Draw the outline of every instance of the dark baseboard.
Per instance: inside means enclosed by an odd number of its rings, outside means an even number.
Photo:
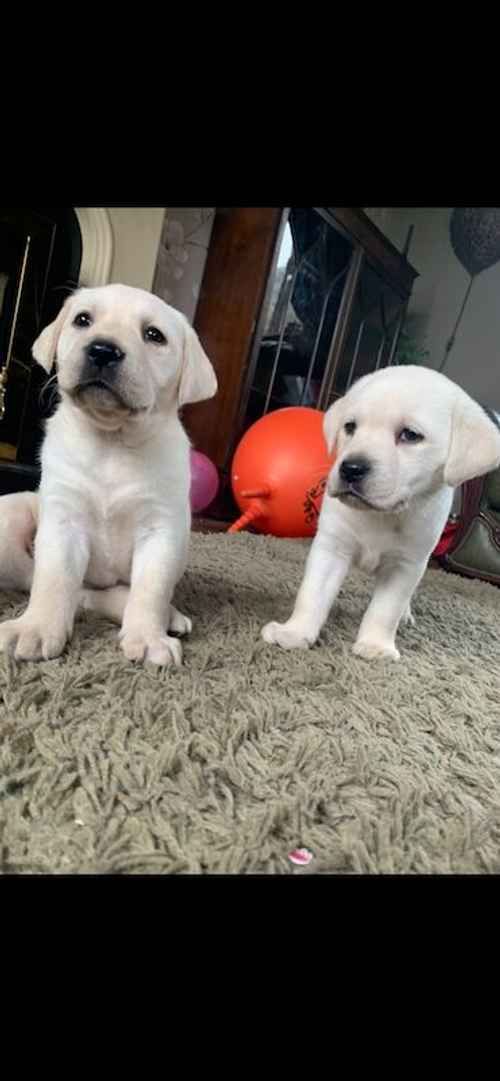
[[[229,522],[225,522],[215,519],[206,518],[194,515],[192,519],[192,532],[206,532],[210,533],[217,532],[226,532],[231,523]]]

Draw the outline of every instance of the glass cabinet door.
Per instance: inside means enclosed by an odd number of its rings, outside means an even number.
[[[333,359],[325,399],[325,407],[349,389],[353,382],[362,376],[394,362],[399,335],[406,311],[407,299],[386,282],[365,258],[363,262],[353,294],[348,326],[341,354]]]
[[[354,245],[340,235],[314,208],[291,208],[282,236],[273,274],[267,293],[264,316],[251,385],[245,422],[245,428],[263,414],[278,408],[293,405],[316,406],[327,363],[330,345]]]
[[[0,417],[0,460],[16,461],[22,437],[24,419],[31,382],[33,364],[31,347],[41,328],[41,315],[45,293],[47,275],[51,260],[55,228],[52,223],[30,212],[17,212],[0,208],[0,380],[2,387]]]
[[[326,208],[292,208],[288,212],[267,290],[260,327],[250,366],[251,377],[243,430],[264,414],[279,408],[300,405],[323,409],[348,389],[354,379],[394,361],[396,346],[408,298],[404,290],[395,288],[357,241],[338,226]]]

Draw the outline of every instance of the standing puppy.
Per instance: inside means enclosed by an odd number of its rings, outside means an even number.
[[[385,656],[400,659],[394,640],[401,618],[412,621],[410,602],[447,520],[455,487],[500,465],[500,433],[481,407],[448,378],[430,369],[406,366],[386,368],[362,378],[325,413],[324,432],[329,451],[336,445],[336,460],[330,474],[316,534],[309,553],[305,573],[291,617],[284,623],[271,622],[262,629],[263,640],[288,648],[307,648],[315,642],[345,578],[353,566],[376,574],[373,598],[363,618],[353,652],[367,659]]]
[[[46,328],[32,347],[34,357],[48,372],[56,362],[61,400],[48,425],[41,456],[42,476],[39,495],[24,493],[0,498],[0,586],[32,590],[27,609],[21,617],[0,624],[0,649],[13,651],[18,659],[38,659],[59,656],[71,635],[78,604],[94,609],[122,623],[120,637],[126,658],[162,665],[181,662],[181,643],[166,631],[189,631],[191,623],[171,605],[174,589],[185,568],[191,519],[189,498],[190,478],[189,443],[177,414],[180,406],[212,397],[217,389],[216,377],[196,335],[184,317],[151,293],[118,284],[92,289],[81,289],[66,301],[55,322]],[[30,548],[34,536],[34,560]]]

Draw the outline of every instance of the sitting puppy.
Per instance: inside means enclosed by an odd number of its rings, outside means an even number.
[[[41,456],[42,474],[39,492],[5,496],[0,499],[0,587],[32,590],[26,611],[18,618],[0,624],[0,649],[14,652],[18,660],[58,657],[71,635],[79,603],[121,623],[121,646],[128,660],[181,664],[181,643],[167,631],[189,632],[191,622],[171,605],[173,592],[186,564],[191,519],[189,442],[177,414],[181,406],[213,397],[217,389],[216,374],[185,317],[149,292],[121,285],[78,290],[65,303],[56,320],[44,330],[33,346],[33,356],[49,373],[55,361],[61,401],[48,423]]]
[[[400,659],[394,638],[401,619],[412,621],[410,602],[450,513],[454,487],[500,465],[500,432],[478,404],[444,375],[418,366],[388,367],[361,378],[343,398],[339,400],[325,413],[324,432],[329,451],[336,447],[336,459],[329,476],[316,534],[309,552],[305,573],[291,617],[284,623],[270,622],[262,630],[264,641],[288,648],[307,648],[315,642],[349,570],[356,565],[376,575],[374,594],[360,626],[353,653],[365,658],[387,657]]]

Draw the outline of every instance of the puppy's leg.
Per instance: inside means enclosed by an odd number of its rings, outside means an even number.
[[[395,636],[400,620],[406,616],[412,619],[410,605],[411,598],[427,566],[426,562],[422,564],[400,564],[391,568],[384,568],[378,573],[373,597],[362,621],[353,651],[356,655],[369,659],[380,657],[388,657],[399,661],[400,655],[395,645]]]
[[[125,607],[120,635],[122,648],[128,660],[147,661],[159,665],[175,664],[179,666],[182,661],[182,648],[178,639],[165,632],[170,614],[171,598],[184,564],[185,543],[167,525],[144,534],[137,542],[133,558],[130,592]]]
[[[401,619],[401,622],[406,625],[415,626],[416,622],[411,609],[411,604],[409,603]]]
[[[182,613],[171,604],[169,616],[168,629],[179,636],[184,636],[191,633],[192,629],[192,621],[189,617]]]
[[[36,534],[33,582],[28,606],[21,617],[0,624],[0,650],[13,651],[17,659],[30,660],[47,659],[58,656],[71,636],[81,586],[88,562],[89,552],[89,542],[81,523],[77,526],[64,506],[59,503],[52,503],[42,516]]]
[[[38,517],[37,506],[37,496],[29,492],[23,492],[0,497],[0,588],[27,591],[31,588],[33,576],[34,562],[32,552]]]
[[[128,586],[118,586],[100,590],[88,589],[82,590],[80,600],[81,607],[85,610],[89,610],[101,615],[113,622],[121,625],[130,591]],[[191,632],[192,628],[192,620],[179,611],[171,604],[169,609],[168,630],[182,636]]]
[[[270,622],[264,627],[261,633],[265,641],[270,644],[277,644],[286,649],[299,648],[307,648],[315,642],[345,579],[350,567],[351,559],[333,549],[331,541],[328,543],[318,534],[313,541],[306,564],[305,574],[299,590],[292,615],[286,623]]]

